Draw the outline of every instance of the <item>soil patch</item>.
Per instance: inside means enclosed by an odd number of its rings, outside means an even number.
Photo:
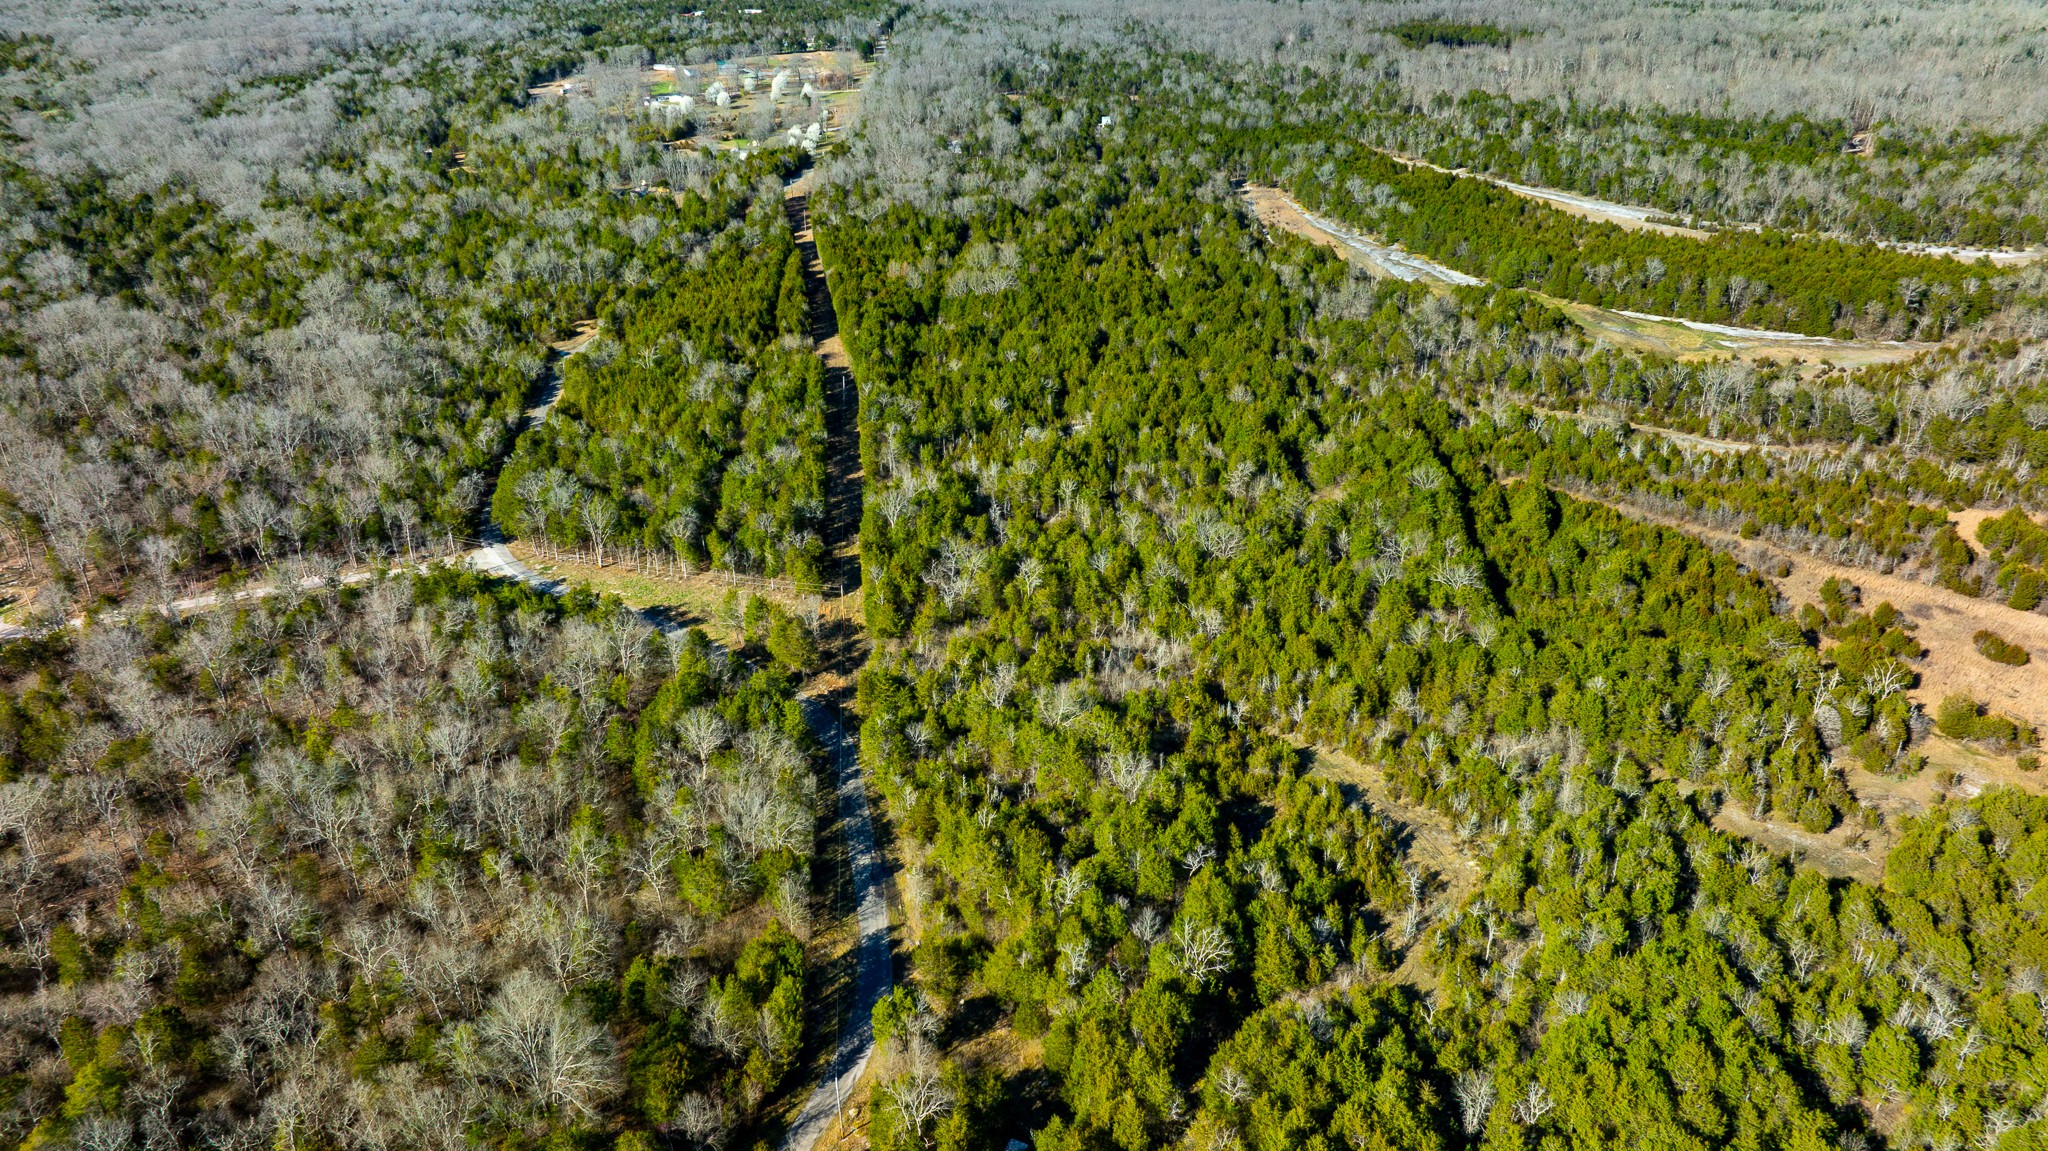
[[[1970,597],[1912,578],[1827,561],[1758,540],[1750,540],[1612,499],[1596,501],[1630,518],[1676,529],[1726,551],[1764,573],[1795,604],[1820,603],[1819,587],[1830,577],[1858,586],[1866,608],[1888,601],[1913,625],[1912,634],[1929,652],[1916,666],[1920,682],[1908,691],[1932,715],[1947,694],[1966,693],[1996,710],[2040,728],[2048,728],[2048,616],[2016,610],[1998,601]],[[1976,652],[1974,634],[1986,628],[2028,649],[2034,658],[2027,666],[2017,668],[1995,663]]]
[[[1320,745],[1308,748],[1314,758],[1309,774],[1338,783],[1348,797],[1361,798],[1398,825],[1400,846],[1407,864],[1425,877],[1425,904],[1429,920],[1456,908],[1479,889],[1484,877],[1483,867],[1466,851],[1448,818],[1432,810],[1397,797],[1381,769],[1361,762],[1340,751]],[[1415,948],[1410,947],[1391,977],[1430,992],[1438,987],[1435,972]]]

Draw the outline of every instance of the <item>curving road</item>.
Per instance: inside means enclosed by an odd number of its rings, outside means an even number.
[[[568,589],[566,584],[542,576],[518,560],[506,546],[508,539],[492,513],[492,495],[496,490],[503,465],[509,461],[512,453],[508,450],[488,477],[483,505],[482,547],[468,556],[470,564],[484,573],[525,583],[550,594],[560,594]],[[518,434],[522,434],[540,423],[559,399],[563,384],[560,363],[592,345],[599,331],[598,325],[592,322],[586,331],[579,324],[579,335],[553,345],[546,369],[530,406],[525,409]],[[666,631],[662,624],[655,622],[656,629]]]

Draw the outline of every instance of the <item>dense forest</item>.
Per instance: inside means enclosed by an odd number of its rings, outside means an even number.
[[[1870,241],[2024,244],[2042,239],[2040,21],[2005,1],[1728,11],[1612,0],[1578,4],[809,2],[756,10],[593,0],[312,9],[252,0],[217,10],[12,4],[0,33],[0,443],[0,564],[32,603],[0,642],[0,1137],[25,1148],[813,1149],[812,1103],[837,1141],[885,1150],[1166,1148],[2035,1147],[2048,1131],[2040,732],[1975,694],[1929,688],[1929,622],[1838,575],[1795,594],[1760,545],[1969,597],[1955,602],[2033,624],[2048,600],[2048,277]],[[1859,340],[1863,361],[1665,356],[1610,343],[1572,320],[1574,303]],[[1486,280],[1464,288],[1379,279],[1252,212],[1248,182]],[[826,555],[858,553],[858,585],[829,654],[799,611],[736,591],[704,608],[702,569],[820,581]],[[1637,202],[1719,229],[1702,238],[1592,222],[1390,153]],[[585,551],[599,591],[458,554],[497,536]],[[829,49],[861,63],[859,90],[819,91],[745,59]],[[1980,628],[1969,657],[2003,675],[2039,674],[2033,634]],[[879,859],[829,810],[874,795]],[[845,976],[870,928],[879,915],[880,981]],[[662,553],[674,578],[606,565],[623,551]],[[809,211],[823,279],[791,229]]]
[[[1311,66],[1297,81],[1262,75],[1264,86],[1241,95],[1234,110],[1240,121],[1310,115],[1341,119],[1347,139],[1517,180],[1659,208],[1678,216],[1903,241],[2009,247],[2039,245],[2048,226],[2048,193],[2042,185],[2048,33],[2033,7],[2007,0],[1849,10],[1811,2],[1742,7],[1656,4],[1635,0],[1465,0],[1452,4],[1394,0],[1368,5],[1312,0],[1284,7],[1156,0],[1116,6],[1065,3],[1058,37],[1119,53],[1131,21],[1144,21],[1152,41],[1219,59],[1233,76],[1255,75],[1276,62]],[[1016,23],[1012,7],[977,4],[988,23]],[[1163,89],[1132,84],[1142,100]]]
[[[696,631],[660,634],[611,598],[543,593],[459,572],[362,569],[480,531],[501,463],[549,488],[507,520],[538,535],[677,547],[692,558],[790,569],[814,560],[820,387],[780,195],[797,150],[721,155],[671,145],[694,125],[641,112],[642,64],[815,46],[873,51],[888,10],[858,3],[786,6],[775,24],[640,5],[532,6],[517,14],[357,12],[338,20],[245,7],[169,21],[102,15],[82,38],[68,8],[5,40],[5,284],[0,286],[0,424],[19,465],[4,486],[9,562],[46,578],[32,624],[92,609],[74,628],[32,629],[0,651],[0,852],[8,878],[0,1136],[28,1147],[651,1147],[773,1137],[819,1013],[809,955],[821,756],[795,679],[817,649],[787,614],[751,604],[744,651],[727,652]],[[556,417],[513,446],[523,410],[558,376]],[[534,99],[527,88],[575,72],[599,90],[588,99]],[[657,412],[648,397],[687,373],[701,408]],[[769,131],[816,121],[816,100],[771,105]],[[160,121],[136,135],[117,105],[150,97]],[[213,597],[171,607],[189,579],[226,575]],[[592,320],[600,334],[568,360],[548,348]]]
[[[676,221],[646,231],[679,238],[672,265],[654,264],[641,248],[647,274],[610,310],[607,334],[562,364],[561,401],[519,446],[499,478],[492,505],[498,524],[517,535],[591,545],[601,561],[608,541],[661,549],[729,570],[759,571],[813,581],[820,578],[824,419],[822,372],[808,344],[809,319],[797,254],[783,216],[781,176],[796,165],[792,149],[733,164],[715,201],[686,193]]]
[[[785,172],[789,160],[740,162],[666,144],[681,125],[642,114],[640,66],[660,55],[700,61],[740,50],[874,42],[879,5],[795,6],[752,32],[672,6],[610,6],[438,21],[388,12],[364,35],[311,16],[278,26],[275,52],[239,41],[259,11],[224,11],[163,25],[124,17],[90,44],[59,35],[9,37],[4,62],[12,141],[0,163],[11,229],[0,254],[6,309],[0,317],[0,436],[17,462],[0,503],[14,550],[47,557],[74,594],[114,591],[146,571],[170,577],[312,553],[344,559],[412,553],[473,534],[529,395],[548,368],[547,347],[585,320],[611,318],[613,341],[667,321],[629,318],[690,296],[701,309],[729,305],[675,281],[743,237],[713,243],[756,199],[755,181]],[[779,405],[758,418],[756,456],[801,443],[803,383],[771,364],[774,339],[803,327],[774,296],[785,268],[766,267],[768,321],[737,316],[694,353],[707,364],[764,374],[756,390]],[[802,513],[759,492],[719,499],[717,474],[689,498],[708,532],[722,509],[757,564],[785,565],[802,552]],[[551,462],[605,495],[623,532],[658,534],[629,498],[638,485],[704,465],[672,460],[650,478],[580,458]],[[590,98],[534,100],[527,86],[576,71],[587,76]],[[622,442],[673,433],[615,417],[599,429]],[[163,101],[162,124],[132,124],[123,99]],[[769,130],[820,114],[793,97],[768,116]],[[721,290],[757,307],[753,281],[720,272]],[[788,243],[763,206],[752,227]],[[631,193],[650,186],[674,190],[678,201]],[[246,160],[215,164],[223,147]]]
[[[1360,279],[1329,255],[1258,227],[1201,159],[1210,119],[1098,115],[1106,70],[1066,59],[970,135],[987,175],[941,201],[855,153],[821,241],[862,391],[864,605],[878,651],[862,683],[863,751],[902,838],[915,982],[877,1021],[898,1052],[873,1133],[879,1146],[975,1146],[1016,1134],[1004,1096],[1034,1082],[977,1053],[990,1033],[1039,1051],[1049,1088],[1034,1144],[1044,1147],[1598,1145],[1725,1140],[1819,1147],[1877,1140],[1992,1144],[2026,1125],[2031,1089],[2008,1077],[2040,1044],[2026,1024],[2000,1025],[2034,979],[2017,933],[1978,926],[2026,914],[1965,859],[2015,859],[2043,811],[2013,796],[1930,814],[1906,829],[1883,890],[1798,870],[1710,825],[1722,806],[1815,831],[1878,820],[1843,784],[1840,764],[1909,775],[1936,720],[1908,699],[1919,647],[1890,605],[1860,606],[1846,588],[1800,615],[1731,558],[1553,491],[1570,479],[1720,493],[1761,522],[1834,539],[1840,519],[1896,555],[1936,546],[1924,422],[1872,405],[1828,422],[1797,373],[1602,353],[1542,302],[1499,288],[1450,293]],[[1821,500],[1759,454],[1719,457],[1532,411],[1531,399],[1574,408],[1624,400],[1719,420],[1718,432],[1898,441],[1903,476]],[[1478,872],[1450,875],[1408,854],[1388,812],[1309,767],[1337,755],[1377,764],[1397,797],[1444,820]],[[2023,745],[2032,734],[1969,709],[1961,737]],[[897,131],[941,119],[904,95]]]
[[[796,1059],[801,1037],[815,783],[809,731],[784,672],[727,655],[695,632],[664,639],[616,604],[586,595],[562,599],[449,573],[266,598],[184,620],[115,621],[9,650],[0,712],[13,973],[5,993],[7,1133],[27,1146],[248,1146],[284,1138],[315,1146],[450,1147],[517,1139],[537,1125],[646,1131],[675,1121],[707,1141],[748,1120]]]

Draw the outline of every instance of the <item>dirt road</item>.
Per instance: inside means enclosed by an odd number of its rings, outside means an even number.
[[[1775,456],[1785,456],[1828,449],[1837,446],[1829,444],[1767,444],[1738,440],[1719,439],[1653,425],[1623,420],[1631,431],[1656,436],[1682,447],[1693,448],[1715,454],[1738,454],[1754,451]],[[1613,418],[1590,413],[1534,406],[1527,410],[1545,417],[1569,420],[1580,423],[1592,423]]]
[[[888,871],[878,850],[856,739],[841,728],[830,704],[807,701],[807,717],[833,754],[838,774],[839,826],[835,839],[847,856],[857,938],[853,951],[852,994],[839,1017],[839,1032],[831,1061],[791,1122],[783,1144],[786,1151],[809,1151],[840,1119],[873,1054],[872,1012],[892,986],[893,964],[887,895]],[[862,578],[858,543],[864,482],[859,453],[859,396],[810,220],[808,171],[786,188],[785,209],[801,257],[816,353],[824,366],[827,408],[827,509],[825,537],[832,550],[828,576],[856,595]],[[868,655],[864,631],[837,652],[837,671],[850,678]]]
[[[1851,366],[1908,359],[1934,346],[1890,341],[1843,341],[1797,334],[1748,329],[1608,309],[1531,293],[1561,310],[1592,335],[1616,345],[1684,360],[1725,358],[1770,359]],[[1247,184],[1243,192],[1257,219],[1331,249],[1374,275],[1435,285],[1481,285],[1485,281],[1391,246],[1308,212],[1278,188]]]
[[[1336,250],[1347,260],[1365,266],[1371,273],[1410,282],[1478,286],[1485,281],[1388,245],[1306,211],[1288,195],[1277,188],[1249,183],[1243,191],[1256,217],[1270,227],[1275,226]]]
[[[831,579],[852,592],[860,587],[859,531],[862,515],[863,472],[859,454],[858,394],[810,221],[808,173],[788,186],[784,204],[803,264],[815,350],[824,367],[827,405],[827,539],[833,543]]]
[[[525,410],[525,423],[522,429],[531,427],[543,420],[560,397],[563,383],[560,370],[561,362],[583,350],[591,344],[599,333],[600,323],[595,318],[576,322],[574,336],[549,345],[550,352],[546,368]]]
[[[1581,218],[1614,224],[1623,228],[1703,239],[1711,238],[1713,232],[1670,222],[1673,214],[1661,209],[1621,203],[1551,188],[1527,185],[1466,168],[1448,169],[1413,156],[1378,148],[1381,154],[1411,167],[1418,166],[1449,175],[1481,180],[1529,199],[1535,200]],[[1948,257],[1968,263],[1985,258],[1998,267],[2020,267],[2048,257],[2048,248],[2003,249],[1879,240],[1859,240],[1844,236],[1822,236],[1850,243],[1865,243],[1907,253]],[[1751,223],[1733,223],[1723,227],[1760,232],[1763,226]]]
[[[1748,541],[1615,501],[1597,501],[1629,517],[1678,530],[1732,552],[1761,569],[1767,561],[1789,561],[1792,571],[1772,580],[1794,603],[1819,602],[1819,585],[1832,576],[1858,585],[1868,607],[1887,600],[1916,623],[1915,634],[1931,653],[1918,668],[1922,682],[1909,693],[1931,713],[1946,693],[1965,690],[2004,712],[2048,728],[2048,619],[1904,578],[1831,563],[1756,541]],[[1810,833],[1791,823],[1755,817],[1733,805],[1723,807],[1712,820],[1719,830],[1757,843],[1829,875],[1878,884],[1901,819],[1927,811],[1946,798],[1967,798],[1999,785],[2048,794],[2048,772],[2020,772],[2013,757],[1994,755],[1936,736],[1916,747],[1929,759],[1928,769],[1905,779],[1876,775],[1842,764],[1845,781],[1857,800],[1883,817],[1876,828],[1849,821],[1823,834]],[[1440,877],[1451,906],[1471,892],[1482,877],[1442,815],[1394,797],[1378,769],[1317,746],[1314,773],[1358,789],[1370,803],[1402,824],[1406,854],[1414,863]],[[1978,627],[1990,626],[2035,651],[2036,661],[2019,670],[1994,664],[1978,655],[1970,638]]]

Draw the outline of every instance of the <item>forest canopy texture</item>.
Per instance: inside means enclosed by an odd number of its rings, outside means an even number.
[[[766,8],[577,0],[0,7],[0,993],[0,1138],[24,1148],[810,1149],[813,1111],[878,1151],[1235,1149],[2026,1148],[2048,1143],[2048,812],[2031,718],[1953,685],[1956,658],[1988,675],[2036,675],[2048,574],[2048,277],[2048,23],[2028,4],[1566,2],[790,3]],[[1465,276],[1454,284],[1380,276],[1254,210],[1248,190]],[[854,995],[860,902],[889,906],[885,993],[870,1012]],[[1992,622],[1945,651],[1933,620],[1866,590],[1880,578]],[[870,796],[882,855],[870,890],[843,807]],[[1621,335],[1628,319],[1704,336],[1683,356]],[[845,1099],[828,1067],[873,1045],[866,1079]],[[784,593],[848,578],[834,604]]]

